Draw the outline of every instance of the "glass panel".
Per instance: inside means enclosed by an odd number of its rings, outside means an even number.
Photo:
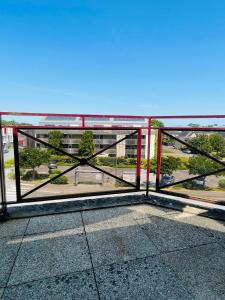
[[[5,187],[6,197],[6,201],[9,202],[16,202],[16,188],[15,177],[14,158],[13,137],[13,129],[9,127],[5,127],[2,129],[3,145],[3,149],[4,167]]]
[[[3,156],[3,137],[2,130],[1,115],[0,117],[0,212],[4,211],[3,210],[3,204],[5,201],[5,194],[4,177]]]
[[[216,202],[221,201],[222,197],[224,197],[224,192],[223,183],[225,186],[225,172],[219,172],[214,175],[208,176],[204,176],[205,174],[221,170],[225,167],[221,164],[201,154],[197,151],[172,138],[168,138],[165,134],[163,137],[162,156],[161,165],[160,187],[166,186],[171,184],[178,183],[177,185],[162,189],[165,190],[183,194],[193,197],[204,198],[209,201]],[[224,162],[225,152],[225,140],[222,132],[213,132],[208,131],[200,132],[187,131],[183,132],[174,132],[171,134],[191,145],[197,149],[205,152],[222,162]],[[202,177],[182,183],[178,182],[200,175],[204,175]]]
[[[133,184],[136,184],[137,143],[137,134],[112,146],[116,142],[121,140],[134,131],[128,130],[100,130],[60,129],[56,129],[32,129],[20,130],[19,139],[20,172],[21,174],[21,187],[24,200],[33,197],[39,197],[54,196],[102,192],[109,191],[115,191],[129,189],[134,189],[134,187],[110,176],[104,173],[104,171],[109,173]],[[48,182],[52,178],[78,164],[80,158],[87,158],[97,152],[102,152],[93,159],[88,162],[103,170],[103,172],[87,165],[81,165],[71,170],[58,178],[54,181]],[[67,156],[43,143],[44,142],[54,145],[66,152],[76,156],[78,159]],[[34,159],[35,164],[34,169],[28,162],[31,158],[32,152],[36,155],[40,156],[39,163]],[[45,183],[47,184],[31,193],[30,191]],[[26,133],[38,140],[28,137]]]

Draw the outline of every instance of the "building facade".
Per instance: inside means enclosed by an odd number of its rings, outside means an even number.
[[[101,150],[124,138],[127,135],[133,132],[132,128],[128,130],[115,129],[110,131],[110,127],[117,127],[115,126],[124,127],[147,127],[148,123],[148,119],[110,118],[96,118],[90,117],[85,120],[85,125],[91,127],[97,127],[92,130],[96,152]],[[58,126],[73,127],[70,129],[62,129],[63,135],[62,141],[64,149],[67,153],[76,154],[78,153],[80,140],[82,135],[87,129],[76,129],[76,127],[82,126],[80,117],[54,117],[50,116],[45,118],[38,124],[42,126]],[[137,155],[137,135],[133,135],[107,150],[102,153],[103,156],[120,157],[125,157],[135,158]],[[147,158],[147,139],[148,141],[147,129],[142,129],[142,158]],[[48,132],[51,130],[39,129],[35,131],[36,137],[48,143]],[[155,140],[155,136],[154,132],[151,136],[151,157],[154,157]],[[42,147],[41,143],[36,143],[36,147]],[[106,129],[98,129],[98,127],[103,127]]]

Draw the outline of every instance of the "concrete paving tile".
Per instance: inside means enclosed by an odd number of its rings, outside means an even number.
[[[15,300],[24,300],[28,299],[37,300],[44,299],[53,300],[51,299],[58,300],[74,299],[78,300],[89,299],[91,300],[98,299],[97,291],[92,270],[86,270],[88,271],[83,271],[60,276],[52,277],[27,283],[15,286],[7,287],[4,293],[3,299],[6,300],[12,299]]]
[[[109,222],[124,222],[125,220],[129,220],[143,218],[151,216],[160,216],[166,214],[171,214],[180,213],[177,211],[173,210],[156,206],[146,204],[142,204],[140,205],[136,205],[119,207],[103,209],[99,210],[87,211],[83,212],[84,225],[88,225],[101,224]]]
[[[225,251],[219,244],[215,243],[213,244],[203,245],[198,247],[182,250],[175,253],[171,253],[163,254],[162,257],[164,260],[174,271],[182,280],[189,291],[198,299],[225,299]]]
[[[86,225],[91,225],[104,223],[115,221],[113,222],[118,222],[121,220],[132,220],[133,218],[131,212],[131,210],[129,210],[129,206],[124,206],[122,207],[118,207],[103,209],[86,211],[82,212],[84,223]]]
[[[172,270],[161,261],[160,257],[150,257],[152,258],[147,258],[135,260],[118,264],[115,264],[98,268],[95,269],[98,287],[101,299],[136,299],[134,300],[143,299],[180,299],[194,299],[185,289],[178,277],[176,277]]]
[[[218,220],[208,218],[196,215],[184,213],[180,213],[179,215],[174,216],[174,219],[178,220],[183,223],[190,224],[200,229],[206,234],[210,237],[216,239],[224,239],[225,241],[225,222]]]
[[[137,220],[139,224],[144,231],[149,237],[161,252],[170,251],[203,244],[207,243],[212,242],[212,239],[203,232],[197,227],[191,224],[187,224],[179,221],[180,220],[175,219],[176,215],[171,215],[167,216],[159,217],[154,217],[143,219]]]
[[[91,253],[94,266],[109,264],[116,262],[144,257],[159,253],[158,250],[154,244],[149,239],[143,231],[137,224],[131,226],[120,228],[114,228],[114,222],[111,223],[111,228],[104,229],[102,228],[99,230],[88,233],[87,235],[89,246]]]
[[[112,221],[108,220],[105,220],[101,221],[91,224],[85,225],[85,229],[87,233],[105,230],[116,229],[117,227],[117,229],[126,227],[137,226],[138,224],[136,220],[130,217],[125,216],[118,216],[118,217],[113,219]]]
[[[26,229],[29,219],[27,218],[25,219],[18,219],[10,220],[0,223],[0,238],[5,237],[15,236],[19,236],[23,235]]]
[[[26,231],[26,234],[32,234],[44,232],[48,232],[61,230],[73,228],[79,229],[79,232],[82,233],[83,231],[83,226],[81,216],[82,215],[78,212],[74,213],[70,213],[51,215],[37,217],[31,218],[28,227]]]
[[[2,287],[6,286],[10,273],[12,268],[19,249],[20,245],[22,241],[22,237],[10,237],[6,238],[1,238],[0,241],[0,287]]]
[[[4,290],[4,288],[0,288],[0,295],[0,299],[3,299],[1,297],[2,297]]]
[[[154,216],[162,216],[168,214],[177,214],[180,212],[175,210],[162,207],[154,205],[145,204],[141,204],[139,205],[135,205],[128,207],[127,208],[136,220],[137,219],[144,218]]]
[[[9,282],[10,285],[17,284],[43,278],[87,269],[91,268],[91,263],[88,250],[85,236],[77,234],[76,229],[66,229],[68,230],[59,231],[51,233],[47,233],[25,236],[16,260]]]

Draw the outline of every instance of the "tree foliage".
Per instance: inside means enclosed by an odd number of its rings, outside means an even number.
[[[225,141],[223,137],[218,133],[208,135],[200,134],[188,141],[188,143],[200,150],[201,150],[209,154],[218,158],[222,158],[224,156],[225,152]],[[187,165],[190,174],[196,175],[200,175],[209,173],[217,170],[223,167],[222,166],[222,165],[217,164],[217,163],[203,155],[198,154],[194,156],[189,158]],[[217,174],[217,176],[219,176],[224,175],[224,171],[222,174],[222,172]],[[204,179],[204,183],[205,185],[205,181]],[[198,153],[197,150],[196,153]]]
[[[174,171],[178,170],[181,166],[181,160],[179,158],[171,156],[161,157],[161,174],[163,175],[168,174],[166,175],[171,175]]]
[[[32,125],[32,124],[24,122],[18,122],[14,120],[2,120],[1,123],[1,125],[5,126],[14,125]]]
[[[152,119],[151,124],[152,127],[160,127],[160,128],[164,127],[164,123],[163,122],[156,119]]]
[[[91,131],[85,131],[81,138],[79,146],[79,155],[82,157],[87,157],[91,156],[94,152],[95,147],[93,137],[93,132]]]
[[[219,157],[223,157],[225,154],[225,140],[219,133],[215,133],[211,135],[210,134],[209,138],[212,150],[212,152],[216,154]]]
[[[217,169],[214,161],[211,160],[206,157],[201,155],[197,155],[197,156],[190,157],[187,164],[187,168],[189,169],[189,173],[195,175],[204,174],[210,172],[211,172]]]
[[[41,165],[48,162],[50,156],[48,151],[39,149],[37,148],[28,148],[20,151],[19,156],[20,166],[23,168],[31,168],[33,171],[33,179],[35,179],[35,168],[40,166]]]
[[[201,134],[197,134],[196,136],[188,140],[188,144],[189,144],[193,147],[201,151],[203,151],[207,153],[211,153],[212,151],[212,146],[211,144],[209,135]],[[196,153],[198,153],[197,150]],[[194,150],[193,152],[195,152]]]
[[[62,142],[63,137],[63,133],[59,130],[53,130],[49,132],[49,134],[48,143],[53,146],[57,148],[58,149],[63,150],[63,140]],[[50,150],[49,150],[51,154],[58,154],[61,153],[56,150],[51,148],[50,148]]]

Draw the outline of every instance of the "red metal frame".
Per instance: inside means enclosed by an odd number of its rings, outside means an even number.
[[[107,171],[92,164],[90,161],[92,159],[103,152],[116,145],[133,135],[138,134],[138,138],[137,149],[138,153],[137,166],[137,174],[140,174],[140,164],[141,146],[142,132],[140,128],[135,129],[130,127],[125,129],[126,130],[132,131],[123,138],[117,141],[101,150],[86,158],[80,158],[73,154],[73,155],[55,147],[21,130],[22,129],[43,129],[42,126],[14,126],[14,151],[16,176],[17,196],[17,202],[24,202],[31,201],[56,199],[56,196],[34,198],[22,200],[27,196],[51,182],[56,179],[72,170],[81,165],[85,164],[114,178],[124,183],[134,188],[126,191],[140,191],[140,175],[136,181],[136,185],[129,182],[119,177],[112,174]],[[22,134],[51,148],[56,150],[61,153],[79,161],[72,166],[61,173],[55,176],[43,183],[22,195],[21,193],[20,180],[19,156],[18,152],[18,133]],[[62,129],[67,129],[76,130],[83,129],[81,130],[92,129],[96,129],[96,127],[59,127]],[[60,195],[60,198],[64,198],[77,197],[76,194],[70,195]],[[98,130],[117,130],[119,127],[109,128],[102,127]],[[44,127],[44,129],[56,129],[55,126]],[[90,193],[82,194],[83,195],[90,195]],[[127,192],[122,190],[116,192]],[[119,128],[124,130],[124,127]],[[115,191],[111,191],[112,194]],[[100,192],[96,194],[101,194]],[[77,196],[82,196],[80,194]]]
[[[159,129],[152,126],[152,120],[157,119],[211,119],[209,118],[218,119],[225,119],[225,115],[175,115],[171,116],[165,115],[151,116],[147,115],[116,115],[106,114],[102,115],[98,114],[73,114],[51,113],[41,113],[19,112],[0,112],[0,116],[10,116],[8,115],[17,116],[40,116],[77,117],[81,117],[81,126],[71,126],[66,129],[93,129],[97,130],[102,128],[99,126],[86,126],[86,122],[88,118],[93,117],[101,119],[102,118],[114,118],[138,119],[145,119],[149,122],[147,126],[139,127],[133,127],[132,130],[139,129],[147,129],[148,134],[147,145],[147,156],[146,179],[146,195],[148,198],[149,190],[150,175],[151,153],[151,134],[153,129]],[[179,131],[183,130],[201,131],[209,131],[209,128],[201,127],[202,128],[179,127],[168,127],[165,129],[171,130],[175,130]],[[35,128],[44,129],[48,129],[53,128],[50,126],[42,126],[44,127],[36,126],[20,126],[21,129]],[[138,151],[138,158],[137,167],[138,165],[137,175],[140,175],[141,153],[141,148]],[[122,126],[110,126],[103,129],[110,129],[114,130],[118,129],[131,129],[130,127]],[[160,162],[161,158],[158,157],[158,161],[157,165],[158,167],[157,176],[159,181],[160,167]],[[211,131],[223,131],[225,128],[211,128]],[[64,129],[66,128],[63,126],[54,126],[55,129]],[[158,144],[157,157],[161,151],[159,143]],[[14,128],[18,126],[1,126],[3,127]]]
[[[146,175],[146,198],[148,198],[149,191],[150,175],[150,165],[151,149],[151,132],[152,126],[151,128],[152,120],[150,117],[148,120],[148,132],[147,149],[147,158]]]
[[[164,127],[162,130],[162,128],[158,129],[159,134],[160,138],[158,141],[157,164],[156,187],[156,191],[162,193],[170,194],[184,197],[185,198],[189,198],[187,195],[179,192],[167,191],[166,191],[162,189],[170,187],[172,186],[190,181],[204,177],[205,177],[218,174],[225,171],[225,164],[224,162],[219,160],[215,157],[210,155],[209,154],[190,145],[185,141],[181,140],[178,138],[172,135],[165,131],[175,131],[175,128],[179,131],[183,131],[183,128],[179,127]],[[182,180],[176,182],[161,186],[159,182],[160,182],[160,174],[162,147],[162,134],[164,134],[177,141],[189,148],[206,157],[223,166],[223,168],[215,170],[212,171],[204,174],[193,176],[193,177]],[[218,131],[225,132],[225,128],[218,128],[218,130],[215,128],[193,128],[189,127],[191,128],[184,128],[184,131],[211,132]],[[194,199],[199,199],[203,200],[208,201],[207,199],[196,197],[191,197]]]
[[[156,176],[156,191],[159,191],[160,182],[161,166],[161,160],[162,144],[162,130],[160,129],[158,130],[158,134],[157,151],[157,159]]]
[[[136,178],[137,182],[136,182],[138,190],[139,188],[140,190],[140,185],[141,169],[141,160],[142,144],[142,129],[139,129],[138,133],[137,150],[137,165]]]

